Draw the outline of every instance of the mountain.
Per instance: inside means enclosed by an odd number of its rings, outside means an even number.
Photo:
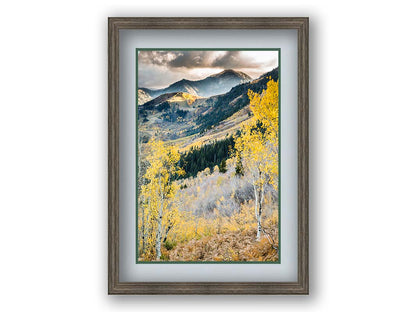
[[[205,136],[211,139],[218,139],[230,133],[237,125],[250,117],[249,99],[247,95],[248,89],[260,94],[267,86],[267,82],[271,79],[278,80],[279,76],[279,69],[276,68],[254,80],[237,85],[233,87],[226,93],[205,98],[200,97],[186,92],[175,92],[163,94],[147,102],[142,105],[138,106],[138,113],[139,119],[142,123],[141,127],[146,137],[150,137],[158,128],[164,140],[175,140],[192,136],[192,142],[200,139]],[[190,144],[189,139],[185,144]],[[222,74],[228,75],[227,71]]]
[[[248,75],[240,71],[236,71],[232,69],[226,69],[219,73],[212,75],[206,78],[213,78],[230,79],[239,78],[246,81],[252,80],[252,78]]]
[[[196,122],[199,126],[197,131],[203,131],[212,127],[219,123],[221,121],[229,117],[241,109],[249,104],[249,99],[247,94],[248,90],[252,90],[253,92],[260,93],[267,87],[267,82],[271,79],[275,81],[279,79],[279,69],[277,67],[271,71],[264,74],[258,78],[249,82],[240,84],[232,88],[229,92],[208,98],[206,101],[210,108],[206,112],[200,116]]]
[[[252,78],[243,72],[237,71],[231,69],[227,69],[219,73],[207,77],[201,80],[192,81],[192,80],[183,79],[170,85],[166,88],[153,90],[146,88],[139,88],[138,90],[139,94],[138,103],[140,105],[146,102],[149,97],[154,98],[162,94],[178,92],[185,92],[195,96],[208,97],[226,92],[236,85],[252,80]]]
[[[138,103],[145,103],[151,100],[152,100],[152,98],[149,93],[142,89],[138,89],[138,92],[137,96]]]
[[[188,108],[192,106],[196,100],[200,99],[201,97],[184,92],[175,92],[163,94],[157,97],[156,98],[145,103],[141,107],[141,109],[148,110],[156,110],[160,111],[164,110],[169,107],[172,106],[183,108]]]

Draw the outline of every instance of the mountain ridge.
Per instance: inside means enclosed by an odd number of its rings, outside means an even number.
[[[188,92],[173,92],[171,93],[165,93],[145,103],[141,106],[141,108],[146,109],[158,109],[159,106],[164,104],[165,102],[170,103],[168,102],[174,103],[185,102],[188,106],[193,104],[196,100],[201,98],[201,97],[187,93]]]
[[[224,93],[228,91],[233,87],[239,84],[253,80],[250,76],[242,72],[231,69],[226,69],[218,73],[211,75],[199,80],[194,80],[182,79],[171,84],[165,88],[158,89],[142,88],[144,87],[138,88],[138,105],[144,104],[149,98],[153,99],[165,93],[183,92],[202,97],[211,97],[211,96]]]

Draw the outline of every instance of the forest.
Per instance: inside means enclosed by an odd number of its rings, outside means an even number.
[[[181,149],[172,141],[164,141],[155,133],[151,138],[145,137],[138,128],[137,156],[137,261],[255,261],[279,261],[279,200],[279,81],[270,76],[265,89],[256,90],[245,89],[250,111],[249,118],[240,124],[237,131],[230,132],[225,138],[210,140],[208,144],[191,145],[185,150]],[[180,114],[185,115],[186,111],[179,111],[179,115],[165,115],[166,118],[176,119]],[[213,126],[218,121],[211,119],[204,122]],[[161,111],[166,110],[165,106],[159,106]]]
[[[192,146],[188,151],[182,154],[179,161],[179,165],[184,169],[184,176],[178,176],[178,178],[184,178],[195,177],[197,173],[208,168],[212,171],[215,166],[219,166],[220,172],[224,173],[226,170],[226,161],[235,152],[234,147],[235,145],[234,136],[230,136],[222,140],[216,141],[213,143],[197,147]]]

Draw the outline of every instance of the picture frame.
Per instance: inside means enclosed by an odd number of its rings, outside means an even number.
[[[204,294],[208,295],[221,294],[237,295],[246,294],[271,295],[304,295],[309,294],[309,187],[308,183],[309,177],[309,136],[308,132],[309,92],[308,86],[309,82],[308,59],[309,21],[308,17],[263,17],[259,18],[249,17],[220,17],[170,18],[148,17],[109,17],[108,22],[108,293],[112,295],[137,295],[178,294],[182,295],[197,294]],[[120,281],[120,185],[120,143],[120,115],[119,106],[120,86],[119,71],[120,67],[119,50],[120,30],[135,30],[136,29],[189,29],[200,30],[223,29],[264,29],[276,31],[289,29],[297,31],[297,186],[297,280],[288,282],[251,281],[247,282],[180,282],[164,281],[150,282],[144,281],[130,282]]]

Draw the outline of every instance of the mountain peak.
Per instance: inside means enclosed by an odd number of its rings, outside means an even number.
[[[225,69],[219,74],[226,73],[232,73],[236,74],[239,73],[235,70],[231,69]]]
[[[229,78],[227,77],[237,78],[248,81],[253,79],[251,77],[243,72],[234,70],[235,69],[224,69],[224,70],[216,74],[211,75],[210,77],[219,78]]]
[[[182,85],[190,82],[191,81],[186,79],[182,79],[180,80],[175,82],[170,85],[169,87],[178,85]]]

